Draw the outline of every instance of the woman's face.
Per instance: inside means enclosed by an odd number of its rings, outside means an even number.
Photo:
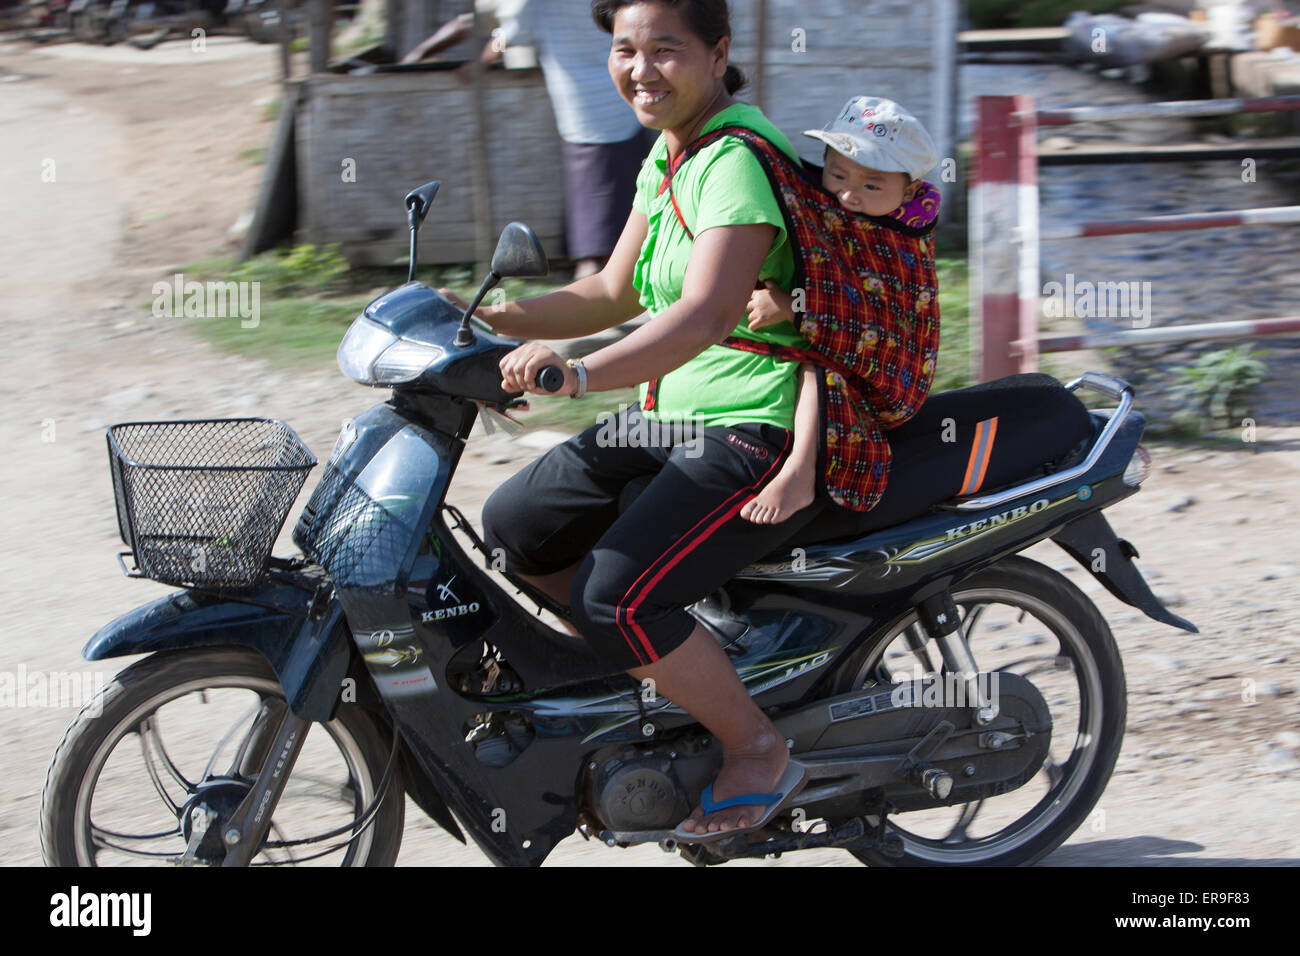
[[[640,123],[647,128],[661,130],[686,129],[715,99],[726,71],[730,38],[723,37],[715,47],[710,47],[694,33],[684,19],[674,10],[655,2],[638,2],[620,9],[614,17],[609,69],[619,94],[632,106]]]

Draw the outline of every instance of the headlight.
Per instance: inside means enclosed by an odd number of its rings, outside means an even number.
[[[401,339],[386,328],[361,315],[354,322],[341,343],[338,352],[338,364],[343,373],[358,383],[375,386],[394,386],[408,383],[414,380],[434,361],[441,357],[443,351],[436,346]]]

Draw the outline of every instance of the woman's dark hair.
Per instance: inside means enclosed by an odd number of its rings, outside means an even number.
[[[674,10],[680,14],[695,35],[711,48],[722,38],[731,36],[729,9],[726,0],[593,0],[591,7],[593,19],[603,31],[612,35],[615,15],[620,9],[641,2],[652,2]],[[747,82],[746,77],[739,67],[729,64],[724,79],[725,88],[730,95],[744,88]]]

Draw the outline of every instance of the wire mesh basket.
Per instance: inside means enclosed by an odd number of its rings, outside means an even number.
[[[239,419],[128,423],[111,426],[107,438],[120,535],[135,557],[136,574],[170,584],[212,587],[240,587],[249,585],[262,573],[282,524],[316,459],[289,426],[274,419]]]

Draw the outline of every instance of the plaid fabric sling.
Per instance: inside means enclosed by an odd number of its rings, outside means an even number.
[[[797,310],[797,328],[812,347],[810,351],[730,336],[721,345],[813,365],[818,369],[819,418],[818,467],[820,489],[832,502],[855,511],[868,511],[877,504],[887,484],[892,451],[882,432],[911,418],[925,400],[934,377],[939,340],[939,317],[933,238],[940,194],[927,182],[914,199],[887,217],[874,217],[846,212],[812,175],[766,139],[746,127],[727,126],[694,141],[669,166],[659,193],[669,190],[671,205],[688,237],[695,240],[672,194],[672,173],[695,152],[722,136],[733,135],[747,144],[765,169],[783,215],[795,258],[794,289],[803,291],[803,310]],[[658,380],[648,387],[652,404]]]

